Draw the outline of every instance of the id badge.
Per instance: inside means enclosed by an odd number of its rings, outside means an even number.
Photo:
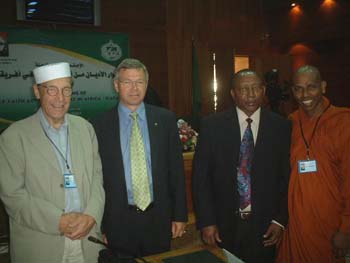
[[[315,160],[302,160],[298,161],[298,170],[300,174],[304,173],[317,172],[317,161]]]
[[[74,175],[69,173],[65,174],[64,175],[64,184],[65,188],[77,188],[76,181],[75,183]]]

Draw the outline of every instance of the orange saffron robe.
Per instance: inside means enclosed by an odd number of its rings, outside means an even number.
[[[289,222],[280,245],[276,262],[281,263],[323,263],[344,262],[344,259],[336,260],[332,251],[332,237],[337,231],[350,233],[350,109],[336,107],[331,105],[321,117],[310,145],[310,140],[317,118],[310,118],[300,109],[291,114],[291,119],[293,123],[291,153],[291,173],[288,196]],[[305,137],[310,146],[310,158],[317,161],[317,172],[298,174],[298,161],[307,159],[306,148],[300,131],[299,118],[301,121]],[[323,107],[326,108],[329,103],[328,99],[323,98]]]

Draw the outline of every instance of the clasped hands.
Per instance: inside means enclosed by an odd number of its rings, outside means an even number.
[[[88,215],[80,213],[72,212],[71,213],[67,213],[62,215],[59,222],[59,231],[65,236],[73,240],[81,239],[87,236],[92,228],[95,224],[96,222],[94,218]]]

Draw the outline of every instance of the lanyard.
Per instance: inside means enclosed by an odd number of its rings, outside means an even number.
[[[307,141],[305,137],[301,121],[300,114],[299,115],[299,124],[301,132],[302,137],[305,145],[306,146],[307,154],[307,158],[309,161],[310,153],[310,149],[311,143],[318,125],[320,120],[324,113],[328,110],[331,105],[331,103],[328,104],[328,105],[322,112],[316,121],[315,125],[312,132],[309,143]]]
[[[70,169],[70,167],[67,160],[68,149],[69,137],[69,130],[67,126],[67,133],[66,148],[66,152],[64,156],[63,154],[58,147],[54,142],[48,135],[43,127],[42,128],[46,136],[49,140],[51,143],[55,148],[64,161],[67,169],[70,172],[68,173],[72,173]]]

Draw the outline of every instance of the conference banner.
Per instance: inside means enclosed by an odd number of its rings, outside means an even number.
[[[51,63],[64,62],[70,63],[74,83],[70,113],[83,116],[85,118],[90,119],[100,112],[108,110],[116,104],[117,95],[113,87],[114,68],[123,59],[129,56],[129,40],[127,34],[117,33],[107,33],[83,31],[68,31],[52,30],[30,29],[10,27],[0,27],[0,131],[13,122],[26,117],[37,111],[39,104],[34,95],[32,87],[34,82],[32,71],[35,67]]]

